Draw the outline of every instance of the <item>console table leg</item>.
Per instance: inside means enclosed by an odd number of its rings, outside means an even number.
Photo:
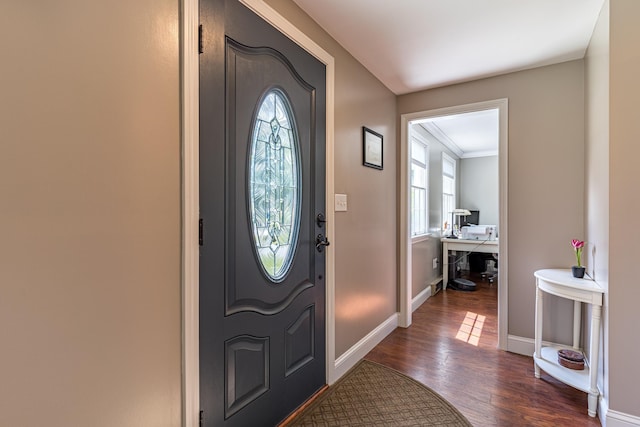
[[[579,349],[580,345],[581,318],[581,309],[582,303],[579,301],[574,301],[574,309],[573,332],[573,349]]]
[[[600,338],[601,306],[597,305],[592,307],[590,338],[590,390],[588,398],[588,414],[593,417],[596,415],[596,411],[599,393],[597,387],[597,375],[599,367],[599,348]]]
[[[535,315],[535,350],[534,357],[541,358],[542,340],[542,328],[543,306],[543,292],[536,285],[536,300],[535,304],[536,308]],[[540,378],[540,369],[534,358],[534,372],[535,378]]]
[[[598,393],[589,393],[588,398],[588,414],[591,418],[596,416],[597,405],[598,401]]]
[[[442,291],[446,291],[448,283],[449,261],[449,252],[448,247],[446,242],[444,243],[443,244],[443,258],[442,262],[443,270],[443,280]]]

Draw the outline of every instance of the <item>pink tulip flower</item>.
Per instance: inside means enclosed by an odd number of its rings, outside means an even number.
[[[579,267],[583,266],[581,264],[581,255],[584,245],[584,241],[583,241],[576,239],[572,239],[572,245],[576,253],[577,266]]]

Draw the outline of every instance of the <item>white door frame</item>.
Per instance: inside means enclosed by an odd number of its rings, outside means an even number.
[[[182,420],[184,427],[198,426],[199,422],[200,399],[199,392],[199,249],[198,234],[199,212],[199,83],[198,33],[199,17],[198,0],[182,0],[180,51],[181,55],[182,91],[182,211]],[[326,235],[330,242],[335,242],[334,181],[334,94],[335,66],[333,57],[269,6],[262,0],[239,0],[246,6],[326,65],[326,199],[325,216],[328,224]],[[328,385],[336,381],[335,362],[335,251],[331,245],[326,252],[325,284],[326,288],[326,378]]]
[[[410,181],[409,135],[412,122],[423,119],[498,108],[499,112],[499,220],[498,228],[499,246],[498,291],[498,348],[506,350],[508,334],[508,279],[507,271],[508,263],[507,257],[508,231],[508,199],[508,101],[507,98],[405,114],[401,115],[401,186],[400,201],[401,205],[400,226],[400,313],[399,326],[408,327],[412,322],[412,292],[411,288],[412,264],[412,240],[410,234],[410,211],[409,207]]]

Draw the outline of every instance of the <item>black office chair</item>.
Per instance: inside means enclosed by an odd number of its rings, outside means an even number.
[[[470,271],[475,273],[479,273],[483,281],[487,281],[491,284],[493,284],[497,278],[497,274],[498,262],[497,254],[485,253],[479,253],[475,252],[469,254],[469,263]],[[488,264],[491,261],[493,261],[495,265],[495,271],[489,271]]]
[[[485,270],[481,274],[482,279],[489,281],[490,286],[497,280],[498,274],[498,254],[486,254],[484,261],[485,261]],[[489,272],[487,268],[489,261],[494,261],[494,267],[495,271]]]

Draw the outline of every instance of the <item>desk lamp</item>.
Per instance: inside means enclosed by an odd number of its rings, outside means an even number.
[[[470,211],[466,209],[454,209],[451,213],[452,215],[451,232],[449,236],[446,237],[451,239],[455,239],[459,238],[454,234],[454,216],[458,216],[457,224],[459,227],[459,218],[460,216],[464,216],[471,215]]]

